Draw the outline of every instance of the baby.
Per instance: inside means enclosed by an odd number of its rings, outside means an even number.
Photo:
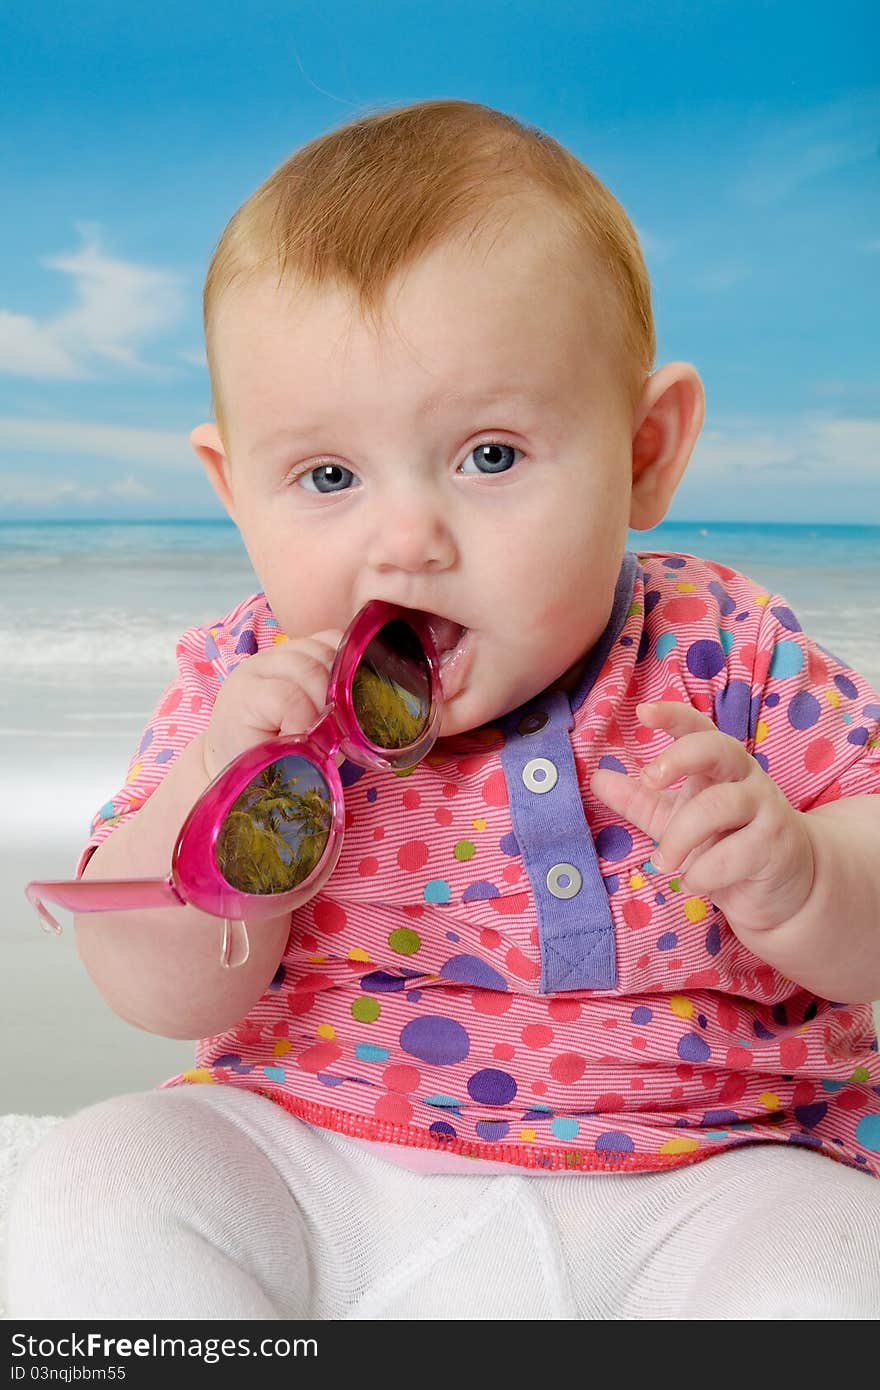
[[[205,326],[216,419],[193,430],[192,444],[241,536],[263,589],[178,642],[179,676],[158,703],[119,793],[100,811],[76,872],[89,879],[166,877],[177,833],[194,801],[235,756],[273,736],[305,731],[322,713],[332,661],[345,628],[370,598],[451,620],[463,632],[444,666],[441,736],[418,767],[397,775],[341,763],[347,818],[342,856],[322,890],[298,911],[250,926],[247,961],[222,969],[219,920],[189,906],[75,917],[78,951],[109,1006],[137,1028],[197,1042],[196,1067],[148,1092],[104,1101],[68,1118],[37,1148],[18,1182],[10,1219],[10,1315],[18,1318],[864,1318],[880,1311],[880,1062],[869,1001],[880,991],[880,698],[862,677],[805,635],[785,599],[726,566],[688,554],[626,551],[627,529],[650,530],[664,519],[703,425],[704,393],[695,367],[679,361],[655,369],[649,282],[634,230],[620,205],[575,157],[546,135],[486,106],[443,99],[363,118],[301,148],[236,212],[217,247],[205,285]]]

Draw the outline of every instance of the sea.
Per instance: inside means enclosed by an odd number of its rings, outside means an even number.
[[[0,736],[41,735],[47,739],[100,741],[123,733],[136,739],[157,697],[175,675],[175,644],[180,633],[193,623],[211,623],[260,586],[236,528],[226,519],[141,522],[95,521],[0,522]],[[629,550],[668,550],[710,558],[737,569],[787,599],[803,630],[879,688],[880,682],[880,526],[668,521],[648,532],[629,532]]]

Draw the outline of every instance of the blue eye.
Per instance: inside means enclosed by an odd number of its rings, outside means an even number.
[[[349,480],[354,478],[352,471],[338,464],[332,463],[319,466],[301,474],[294,481],[301,484],[307,479],[315,483],[314,488],[305,487],[305,490],[313,490],[322,495],[334,494],[347,489],[338,484],[344,483],[346,476]]]
[[[496,441],[486,441],[474,447],[468,455],[469,459],[476,456],[479,462],[485,466],[477,470],[485,475],[490,475],[509,471],[514,461],[512,456],[520,452],[514,446]]]

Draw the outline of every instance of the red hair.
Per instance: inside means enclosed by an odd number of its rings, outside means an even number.
[[[213,406],[222,437],[225,432],[212,336],[217,306],[227,289],[268,272],[298,280],[316,290],[340,286],[350,288],[364,317],[378,323],[388,282],[434,245],[468,228],[472,236],[499,217],[498,196],[541,198],[556,214],[564,256],[575,273],[597,271],[611,287],[622,388],[632,412],[652,367],[656,348],[649,278],[635,230],[621,205],[581,161],[543,131],[487,106],[457,99],[438,99],[368,115],[312,140],[289,157],[237,210],[222,233],[209,266],[204,287],[204,325]]]

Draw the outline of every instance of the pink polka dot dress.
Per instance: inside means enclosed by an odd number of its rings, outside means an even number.
[[[361,1139],[547,1171],[651,1171],[697,1161],[744,1143],[801,1144],[880,1177],[880,1059],[871,1008],[819,999],[757,958],[734,935],[719,909],[652,864],[653,841],[591,795],[590,777],[603,766],[635,776],[673,740],[635,717],[638,702],[675,699],[692,704],[740,742],[801,812],[841,797],[880,794],[880,698],[859,674],[804,634],[786,600],[730,568],[686,553],[625,553],[610,618],[576,693],[544,692],[492,725],[441,743],[414,770],[396,775],[341,764],[348,813],[342,854],[323,891],[295,913],[281,965],[263,996],[240,1025],[196,1044],[195,1067],[161,1084],[225,1084],[257,1091],[306,1121]],[[125,787],[97,814],[78,872],[95,846],[140,808],[189,741],[207,725],[220,684],[240,661],[284,638],[263,594],[256,594],[211,626],[189,628],[178,643],[179,676],[161,698],[133,757]]]

